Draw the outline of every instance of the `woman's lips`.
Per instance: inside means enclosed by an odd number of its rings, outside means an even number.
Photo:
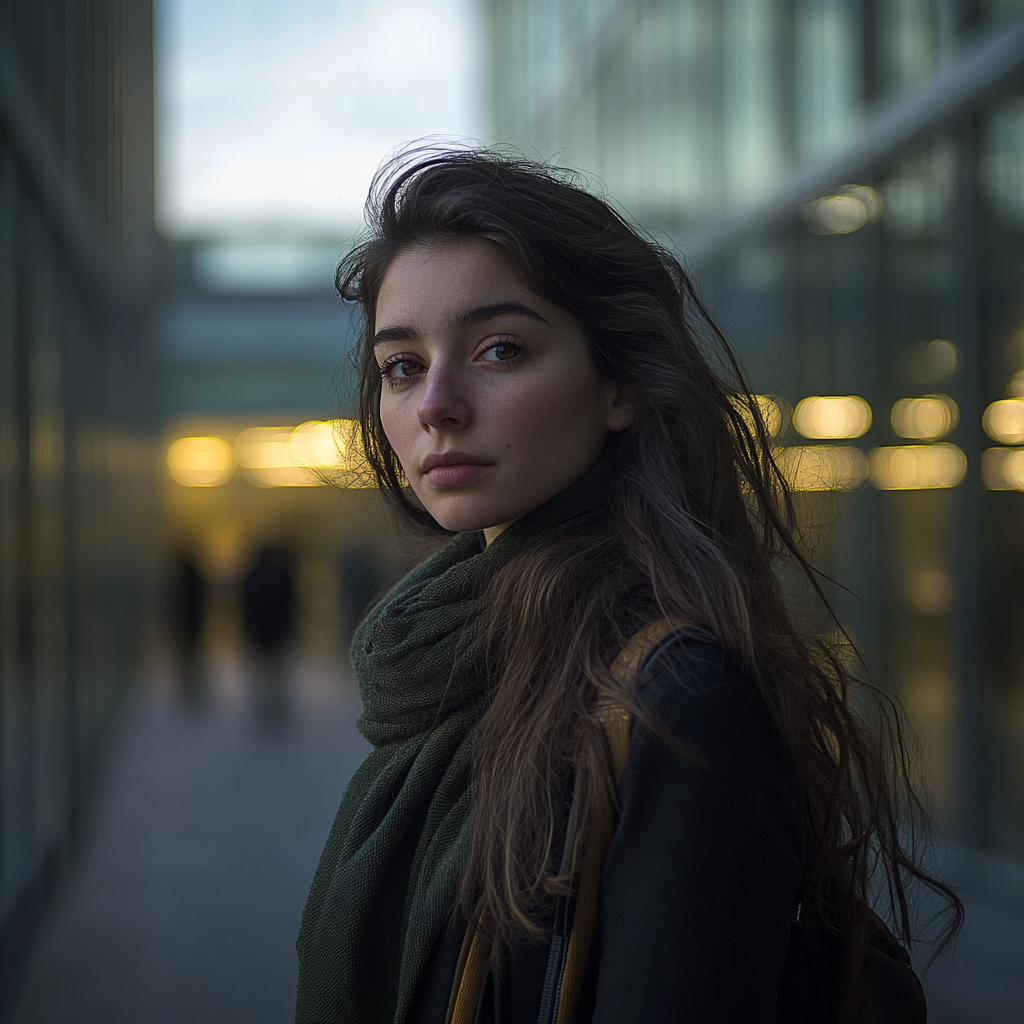
[[[424,474],[432,486],[445,487],[464,485],[474,481],[488,468],[486,465],[461,463],[435,466]]]

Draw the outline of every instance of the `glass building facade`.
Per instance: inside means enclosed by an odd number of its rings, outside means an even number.
[[[119,699],[136,671],[152,601],[158,477],[154,471],[157,381],[150,325],[159,252],[153,225],[152,12],[149,0],[3,0],[0,4],[0,1019],[4,1019],[41,918],[80,840]]]
[[[585,172],[637,221],[679,249],[742,357],[754,387],[777,422],[780,463],[793,482],[818,564],[841,584],[832,594],[842,617],[911,712],[942,829],[971,856],[994,854],[1002,870],[1024,861],[1024,332],[1024,4],[924,0],[650,0],[646,3],[586,0],[492,0],[488,5],[494,138]]]

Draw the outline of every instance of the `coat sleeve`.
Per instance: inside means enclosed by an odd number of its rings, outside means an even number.
[[[580,1015],[596,1024],[642,1021],[646,1024],[757,1024],[775,1022],[781,978],[802,875],[805,844],[805,803],[790,758],[755,685],[717,645],[676,640],[658,654],[642,691],[649,707],[695,760],[682,756],[640,723],[635,724],[620,789],[621,818],[603,867],[595,984],[586,986],[595,1002]]]

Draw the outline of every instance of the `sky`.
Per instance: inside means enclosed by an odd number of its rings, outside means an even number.
[[[462,140],[482,138],[484,113],[482,37],[472,0],[157,0],[157,217],[161,230],[171,238],[329,238],[353,229],[359,222],[369,183],[380,162],[399,146],[431,135]]]

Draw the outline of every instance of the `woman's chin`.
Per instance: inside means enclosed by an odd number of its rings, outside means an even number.
[[[465,508],[440,507],[431,508],[427,505],[427,510],[441,527],[450,532],[456,533],[482,531],[488,534],[501,531],[517,516],[509,514],[502,515],[500,511]]]
[[[506,522],[499,525],[493,525],[490,519],[468,518],[457,517],[451,518],[440,518],[435,515],[435,520],[444,530],[453,533],[483,532],[491,539],[503,530],[510,523]]]

